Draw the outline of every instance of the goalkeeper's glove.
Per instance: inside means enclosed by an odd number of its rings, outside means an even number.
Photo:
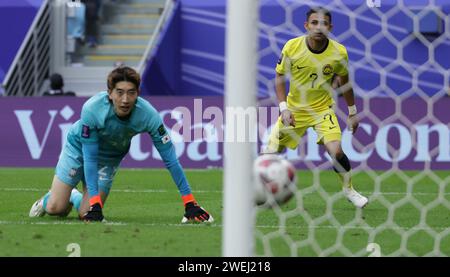
[[[213,217],[205,210],[201,207],[196,204],[198,203],[193,202],[189,202],[185,204],[185,212],[184,216],[182,220],[182,223],[186,223],[190,221],[201,222],[206,222],[210,223],[214,221]]]
[[[99,221],[99,222],[103,221],[104,217],[103,216],[102,209],[99,203],[97,203],[92,206],[90,206],[90,210],[83,216],[83,220],[88,222],[93,221]]]
[[[90,201],[89,199],[90,204],[90,208],[88,212],[83,216],[83,220],[88,222],[91,221],[98,221],[100,222],[104,220],[103,214],[102,211],[102,202],[100,196],[96,195],[98,196],[91,197]]]

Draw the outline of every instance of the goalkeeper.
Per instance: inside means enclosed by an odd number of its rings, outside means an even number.
[[[341,146],[341,130],[333,108],[334,102],[332,97],[333,85],[338,78],[342,93],[348,106],[348,127],[353,133],[357,130],[358,124],[357,109],[355,105],[353,91],[349,81],[347,64],[348,62],[346,47],[327,37],[332,28],[332,19],[329,11],[321,7],[308,11],[304,26],[309,34],[289,40],[284,47],[276,67],[276,93],[281,114],[270,136],[268,146],[264,153],[280,153],[287,147],[294,149],[298,146],[300,139],[308,128],[312,127],[318,135],[318,144],[323,144],[333,161],[334,169],[342,182],[344,194],[357,208],[362,208],[368,203],[368,199],[353,189],[351,177],[351,165]],[[289,92],[286,98],[286,74],[290,75],[289,85]]]
[[[113,179],[121,161],[129,150],[132,137],[140,133],[149,133],[153,142],[177,186],[184,204],[185,212],[182,222],[194,221],[205,222],[213,222],[212,216],[197,204],[181,166],[176,156],[174,147],[158,113],[150,103],[139,96],[140,76],[136,71],[128,67],[120,67],[113,70],[109,75],[107,81],[108,91],[101,92],[89,99],[83,106],[80,120],[74,123],[70,130],[58,162],[50,191],[40,199],[35,202],[30,211],[30,217],[42,216],[46,214],[62,216],[67,215],[73,206],[78,212],[81,219],[87,221],[103,221],[103,209],[112,185]],[[83,182],[83,195],[75,187],[81,181]]]

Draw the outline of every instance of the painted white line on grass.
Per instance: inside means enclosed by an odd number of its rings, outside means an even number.
[[[30,220],[32,221],[0,221],[0,225],[71,225],[80,226],[90,224],[82,221],[66,221],[64,220],[60,221],[54,220],[56,221],[36,221]],[[138,226],[161,227],[198,227],[206,224],[175,224],[167,223],[169,224],[153,223],[138,223],[116,222],[111,222],[105,221],[107,222],[101,223],[106,226],[112,225],[113,226]],[[207,224],[208,226],[217,227],[222,227],[222,225],[211,224]]]
[[[147,189],[141,190],[123,189],[111,189],[111,192],[131,193],[163,193],[172,192],[172,191],[160,189]]]
[[[0,188],[1,191],[31,191],[35,192],[40,191],[48,191],[48,188],[47,190],[43,189],[29,188]]]
[[[145,189],[141,190],[137,189],[114,189],[114,188],[110,191],[114,192],[125,193],[172,193],[173,191],[174,190],[154,189]],[[28,192],[46,192],[50,190],[48,189],[26,188],[0,188],[0,191],[7,191]],[[222,193],[222,191],[218,190],[193,190],[194,193]]]
[[[199,224],[197,223],[193,224],[169,223],[165,224],[157,223],[146,223],[124,222],[106,222],[102,225],[109,226],[122,226],[126,227],[131,226],[164,227],[208,227],[221,228],[224,226],[221,224]],[[265,225],[257,225],[256,228],[265,229],[283,229],[287,228],[304,229],[331,229],[335,230],[338,228],[342,228],[348,230],[357,229],[361,229],[366,231],[370,231],[375,229],[378,227],[362,226],[335,226],[331,225],[311,226],[299,225],[301,226],[287,226]],[[0,221],[0,225],[72,225],[79,226],[89,224],[81,221],[56,221],[51,222],[47,221]],[[411,230],[436,231],[438,232],[447,230],[449,227],[447,226],[443,227],[440,226],[436,227],[414,227],[410,228],[406,227],[388,227],[381,230],[394,230],[407,231]]]
[[[174,190],[154,189],[116,189],[112,188],[111,192],[126,193],[172,193]],[[13,187],[8,188],[0,188],[0,191],[9,191],[38,192],[40,191],[45,192],[49,190],[47,189],[27,188]],[[407,192],[384,192],[376,193],[368,191],[361,191],[361,193],[367,195],[371,196],[388,195],[407,195]],[[424,195],[422,196],[431,195],[439,195],[439,192],[413,192],[412,194],[413,196]],[[193,190],[194,193],[222,193],[222,190]],[[450,192],[446,192],[442,195],[450,195]],[[308,194],[312,194],[310,191]]]
[[[130,193],[162,193],[173,192],[168,190],[155,189],[135,190],[125,189],[112,189],[111,191],[117,192]],[[50,190],[48,189],[26,188],[0,188],[0,191],[9,191],[28,192],[46,192]]]

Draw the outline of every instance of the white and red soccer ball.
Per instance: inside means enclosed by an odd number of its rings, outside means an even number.
[[[290,162],[275,154],[265,154],[260,156],[255,160],[253,169],[255,190],[255,203],[258,205],[267,205],[272,206],[275,204],[281,205],[289,201],[295,193],[296,189],[296,180],[295,167]]]

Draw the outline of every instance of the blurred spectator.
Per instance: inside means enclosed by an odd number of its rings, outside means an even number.
[[[42,96],[76,96],[76,95],[73,91],[64,92],[63,87],[64,87],[64,83],[63,78],[60,74],[56,73],[55,73],[50,76],[50,90],[44,92]]]
[[[85,4],[86,8],[86,34],[88,46],[93,48],[97,46],[98,26],[99,12],[101,5],[101,0],[80,0]]]

